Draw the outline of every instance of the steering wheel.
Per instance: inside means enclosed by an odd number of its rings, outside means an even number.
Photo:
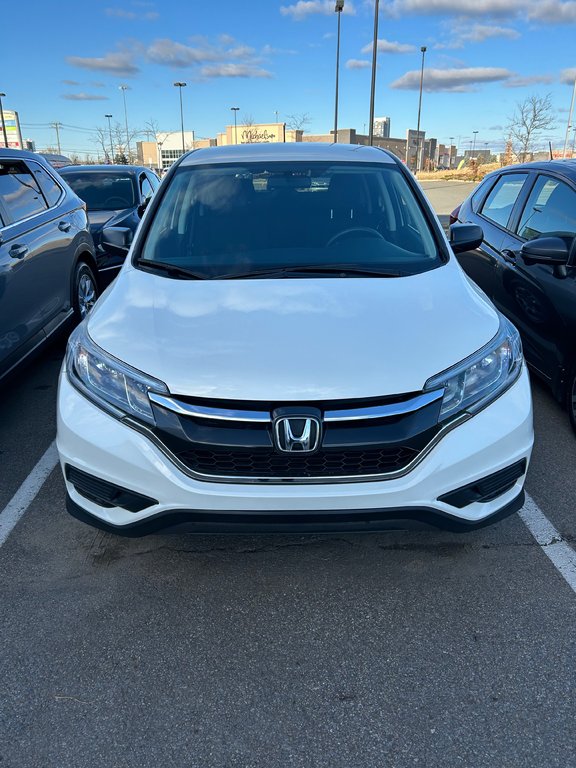
[[[385,240],[382,234],[376,229],[369,227],[353,227],[341,231],[335,235],[326,243],[326,247],[329,247],[335,243],[340,239],[354,233],[362,233],[381,240]]]
[[[107,206],[111,209],[122,208],[126,208],[126,200],[118,196],[112,196],[106,199],[105,204]],[[118,207],[116,203],[121,203]]]

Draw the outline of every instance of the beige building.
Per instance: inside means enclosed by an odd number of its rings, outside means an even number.
[[[302,141],[302,130],[297,131],[286,128],[285,123],[271,123],[267,124],[253,124],[249,125],[245,124],[231,125],[226,126],[225,132],[217,134],[217,142],[218,146],[222,146],[238,144],[261,143],[274,143],[295,142]]]

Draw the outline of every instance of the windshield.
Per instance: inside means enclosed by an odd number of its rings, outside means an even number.
[[[63,174],[64,179],[78,196],[86,203],[88,211],[113,210],[122,210],[134,207],[136,204],[134,183],[132,177],[126,174],[107,172],[87,171],[85,172],[74,172]]]
[[[155,214],[139,257],[149,270],[157,262],[176,267],[182,276],[186,269],[196,277],[229,278],[285,271],[287,276],[296,276],[298,266],[306,268],[300,276],[312,276],[316,267],[323,267],[322,274],[336,273],[340,264],[361,276],[361,270],[386,273],[390,276],[415,274],[435,268],[442,263],[433,235],[417,200],[401,170],[395,164],[301,163],[277,162],[185,167],[177,171]]]

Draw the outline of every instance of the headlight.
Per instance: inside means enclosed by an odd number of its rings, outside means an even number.
[[[514,382],[520,373],[523,361],[522,347],[518,331],[506,318],[502,317],[498,334],[490,343],[473,355],[455,366],[427,381],[424,390],[435,390],[445,388],[439,419],[444,420],[462,412],[475,413],[495,399]]]
[[[148,396],[148,391],[169,394],[168,389],[165,384],[142,373],[108,354],[90,339],[84,323],[78,326],[69,339],[66,357],[67,374],[72,384],[78,388],[84,395],[108,412],[119,418],[128,414],[152,424],[156,423]]]

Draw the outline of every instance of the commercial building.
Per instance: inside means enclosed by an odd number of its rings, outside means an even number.
[[[182,131],[173,132],[159,132],[156,137],[156,141],[140,141],[136,143],[138,163],[149,167],[167,169],[183,154],[182,147]],[[185,151],[216,145],[216,139],[195,139],[194,131],[184,131],[184,143]]]
[[[292,130],[287,128],[285,123],[251,124],[242,123],[244,124],[228,125],[224,132],[217,134],[216,139],[218,146],[255,143],[274,143],[295,142],[302,141],[303,130]]]
[[[374,137],[383,138],[390,138],[390,117],[379,117],[374,119],[373,130]]]

